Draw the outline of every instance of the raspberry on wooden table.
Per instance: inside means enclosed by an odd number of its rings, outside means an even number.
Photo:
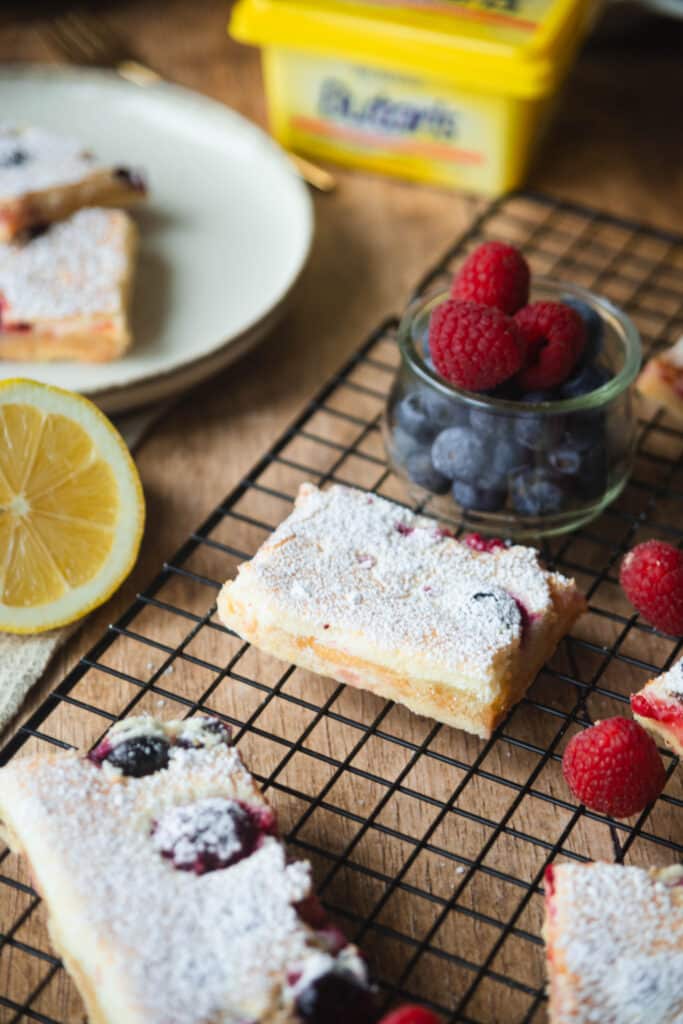
[[[553,388],[561,383],[568,377],[582,353],[586,342],[586,330],[584,322],[573,308],[558,302],[536,302],[521,309],[516,313],[514,319],[522,335],[526,351],[525,364],[517,378],[519,385],[527,391]]]
[[[602,721],[574,736],[568,744],[563,757],[562,770],[568,785],[575,797],[592,810],[618,818],[625,818],[640,812],[662,792],[666,779],[664,767],[655,743],[642,726],[630,719],[616,717]]]
[[[432,1012],[422,1007],[414,1005],[407,1005],[390,1013],[381,1019],[379,1024],[439,1024],[439,1018]]]
[[[452,287],[452,297],[456,299],[466,299],[497,308],[511,315],[527,303],[529,294],[530,273],[528,265],[520,251],[514,247],[498,241],[491,241],[482,244],[468,256],[454,279]]]
[[[464,389],[477,392],[492,389],[518,372],[522,365],[525,352],[520,332],[512,319],[499,310],[475,302],[450,299],[436,308],[432,314],[430,324],[430,349],[436,370],[450,382]]]
[[[663,541],[649,540],[636,546],[624,558],[620,573],[620,583],[627,597],[642,616],[659,630],[674,635],[683,635],[683,551]]]

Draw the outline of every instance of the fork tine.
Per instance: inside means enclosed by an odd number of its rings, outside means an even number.
[[[82,48],[84,53],[89,54],[90,61],[94,63],[107,62],[110,48],[105,35],[96,30],[94,22],[92,23],[84,16],[71,12],[67,12],[62,19],[67,30],[71,36]]]
[[[63,18],[59,18],[46,26],[46,33],[53,45],[72,62],[78,64],[93,64],[93,58],[91,49],[83,44],[82,40],[72,32],[70,27]]]
[[[161,76],[155,71],[137,60],[123,38],[105,22],[93,16],[76,13],[72,11],[55,19],[46,28],[46,36],[50,41],[70,62],[87,66],[114,67],[121,76],[139,85],[148,85],[161,81]]]
[[[69,17],[72,27],[88,45],[92,47],[93,52],[98,53],[101,61],[107,63],[114,63],[125,55],[130,55],[130,49],[121,35],[106,21],[99,17],[82,13],[70,12]]]

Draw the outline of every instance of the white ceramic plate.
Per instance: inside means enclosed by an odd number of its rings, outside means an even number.
[[[133,85],[108,72],[44,66],[0,68],[0,106],[3,120],[31,123],[76,137],[105,161],[145,168],[150,186],[150,199],[133,213],[140,229],[141,243],[132,310],[135,346],[125,358],[110,364],[71,364],[0,363],[0,378],[24,376],[82,392],[111,414],[168,396],[221,369],[271,328],[305,263],[314,230],[310,196],[283,153],[262,131],[223,105],[179,87],[164,83],[147,87]]]

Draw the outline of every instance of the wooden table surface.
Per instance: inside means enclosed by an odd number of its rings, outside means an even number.
[[[27,715],[158,570],[164,560],[244,474],[326,378],[385,315],[399,312],[420,275],[463,229],[482,204],[475,198],[335,169],[340,186],[332,196],[315,196],[317,231],[312,255],[288,316],[257,351],[181,400],[144,442],[136,456],[148,500],[148,527],[139,562],[129,581],[109,604],[88,619],[26,704]],[[683,232],[683,134],[680,129],[681,55],[683,36],[680,25],[660,21],[633,37],[614,34],[595,41],[584,51],[571,77],[562,107],[529,183],[534,189]],[[265,124],[265,108],[257,52],[232,43],[224,33],[229,6],[218,0],[143,0],[113,5],[107,15],[133,43],[138,54],[168,78],[227,103],[260,124]],[[31,15],[21,3],[0,13],[0,60],[55,60],[41,33],[50,5]]]

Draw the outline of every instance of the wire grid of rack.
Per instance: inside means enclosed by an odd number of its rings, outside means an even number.
[[[154,580],[0,752],[2,763],[17,753],[92,743],[119,717],[146,709],[168,718],[209,711],[230,721],[244,755],[276,804],[292,852],[311,858],[323,902],[368,955],[384,1003],[417,999],[451,1022],[545,1021],[542,931],[543,868],[554,859],[600,858],[649,865],[671,863],[682,853],[681,786],[672,756],[664,752],[669,777],[665,795],[635,821],[615,822],[576,806],[563,782],[559,763],[566,740],[589,721],[624,712],[629,694],[678,657],[680,645],[643,624],[624,600],[617,583],[618,559],[633,544],[655,534],[680,544],[683,491],[683,430],[660,411],[643,419],[636,468],[622,497],[596,521],[578,532],[543,546],[547,561],[577,579],[591,606],[522,701],[487,743],[413,715],[398,706],[276,661],[243,643],[216,620],[215,592],[287,513],[300,482],[345,482],[405,501],[406,495],[385,464],[378,423],[398,360],[393,319],[382,324],[239,485],[192,535]],[[467,251],[487,236],[521,244],[534,271],[565,278],[605,294],[627,309],[641,330],[647,353],[683,334],[683,238],[540,196],[518,195],[494,203],[421,282],[418,292],[446,280]],[[43,909],[20,860],[3,849],[0,860],[0,1021],[34,1020],[52,1024],[81,1020],[82,1008],[74,988],[49,947]]]

